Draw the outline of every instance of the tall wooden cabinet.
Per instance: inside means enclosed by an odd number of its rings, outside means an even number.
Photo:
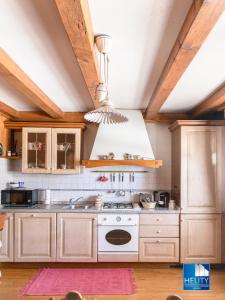
[[[182,213],[220,213],[223,194],[223,170],[222,166],[224,160],[223,149],[223,136],[225,131],[223,126],[176,126],[172,132],[172,194],[178,204],[180,205]]]
[[[15,245],[14,249],[15,253],[15,262],[39,262],[56,261],[56,213],[15,213]]]
[[[57,216],[57,261],[85,262],[97,262],[97,223],[95,214],[73,213],[59,213]]]
[[[3,231],[0,232],[0,239],[2,242],[2,248],[0,248],[0,262],[12,262],[14,258],[14,232],[13,227],[14,223],[13,218],[13,214],[11,213],[7,213]]]
[[[181,262],[206,262],[221,263],[221,257],[220,253],[221,249],[221,209],[224,192],[224,179],[223,168],[225,156],[224,155],[224,136],[225,131],[223,126],[209,126],[203,121],[195,121],[185,122],[179,121],[171,126],[172,136],[172,196],[181,209]]]

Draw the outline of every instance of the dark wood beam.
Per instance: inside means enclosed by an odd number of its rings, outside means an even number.
[[[146,112],[146,119],[153,118],[160,110],[160,109],[170,94],[198,51],[208,35],[225,9],[225,0],[194,0],[185,19],[185,20],[177,39],[172,49],[166,64],[162,72],[148,105]]]
[[[0,73],[6,80],[8,82],[27,98],[35,105],[40,109],[47,113],[47,114],[53,118],[63,118],[63,113],[59,107],[50,99],[48,97],[27,75],[7,54],[1,47],[0,49]]]
[[[224,83],[210,95],[202,102],[190,112],[193,118],[208,112],[222,109],[225,105],[225,83]]]
[[[18,112],[13,108],[5,103],[1,101],[0,102],[0,113],[1,113],[8,118],[16,118],[18,114]]]
[[[177,120],[189,120],[190,118],[190,116],[186,113],[159,113],[150,119],[146,119],[145,117],[145,122],[148,123],[172,123],[176,121]]]
[[[94,37],[88,5],[87,0],[55,0],[56,5],[66,32],[67,34],[76,58],[79,65],[89,92],[93,102],[94,107],[98,107],[99,103],[95,97],[95,91],[98,84],[100,80],[99,77],[97,63],[94,48]]]

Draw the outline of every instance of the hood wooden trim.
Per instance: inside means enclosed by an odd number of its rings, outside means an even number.
[[[134,166],[139,166],[149,168],[158,168],[162,166],[163,164],[162,160],[82,160],[82,165],[87,168],[91,168],[107,166],[117,166],[121,165]]]

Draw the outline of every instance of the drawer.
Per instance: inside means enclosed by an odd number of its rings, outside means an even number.
[[[155,238],[140,238],[140,242],[139,259],[140,262],[179,262],[179,238],[159,238],[161,239]]]
[[[140,237],[179,237],[179,226],[175,225],[168,226],[162,225],[140,225]]]
[[[153,225],[179,225],[179,214],[141,214],[140,217],[140,224]]]

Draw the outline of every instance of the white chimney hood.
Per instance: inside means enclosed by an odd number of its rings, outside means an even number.
[[[162,161],[156,161],[149,139],[144,120],[141,111],[137,110],[120,110],[122,114],[128,117],[128,122],[119,124],[100,124],[97,133],[91,153],[90,160],[83,160],[83,165],[87,167],[93,167],[115,165],[136,165],[156,168],[162,166]],[[127,153],[133,155],[137,155],[144,159],[132,160],[124,160],[124,154]],[[112,152],[114,153],[114,160],[104,160],[100,158]]]

